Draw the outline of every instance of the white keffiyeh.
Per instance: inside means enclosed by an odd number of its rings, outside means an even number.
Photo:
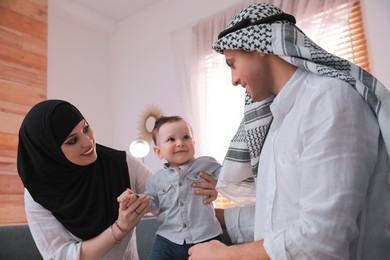
[[[310,40],[295,24],[295,19],[284,13],[278,8],[270,4],[258,3],[249,6],[238,13],[232,20],[225,31],[221,32],[218,41],[213,44],[213,49],[222,54],[224,50],[242,50],[250,52],[256,51],[279,56],[288,62],[302,69],[321,75],[337,78],[348,83],[356,89],[376,114],[387,151],[390,153],[390,94],[383,84],[362,68],[348,61],[327,52]],[[247,93],[245,104],[245,110],[244,117],[236,133],[231,142],[221,170],[216,189],[227,198],[239,204],[250,205],[255,203],[255,185],[253,180],[257,173],[260,152],[273,117],[268,106],[273,102],[273,96],[260,102],[254,102]]]

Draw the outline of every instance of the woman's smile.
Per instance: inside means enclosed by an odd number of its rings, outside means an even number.
[[[92,145],[91,148],[87,151],[81,154],[81,156],[83,156],[90,157],[94,155],[95,151],[94,147]]]

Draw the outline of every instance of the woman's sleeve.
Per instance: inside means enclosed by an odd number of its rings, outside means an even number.
[[[36,245],[41,254],[44,259],[79,259],[82,240],[75,237],[52,215],[52,213],[34,201],[27,189],[25,189],[24,195],[26,215],[29,227]]]
[[[149,169],[141,162],[136,158],[129,154],[127,154],[127,161],[129,173],[131,189],[135,192],[138,193],[144,193],[147,179],[152,175],[153,175],[152,171]]]

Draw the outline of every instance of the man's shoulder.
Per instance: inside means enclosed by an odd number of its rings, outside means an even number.
[[[351,85],[345,81],[342,80],[336,77],[334,77],[327,75],[321,75],[313,72],[309,72],[307,75],[306,82],[308,83],[306,87],[320,91],[328,91],[331,89],[339,90],[339,89],[344,87],[353,89]]]

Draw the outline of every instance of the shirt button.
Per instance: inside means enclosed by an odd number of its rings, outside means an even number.
[[[185,224],[186,223],[182,224],[182,228],[186,228],[188,226]]]
[[[182,182],[179,182],[179,186],[182,186]]]
[[[185,204],[182,202],[180,202],[179,205],[182,206]]]

